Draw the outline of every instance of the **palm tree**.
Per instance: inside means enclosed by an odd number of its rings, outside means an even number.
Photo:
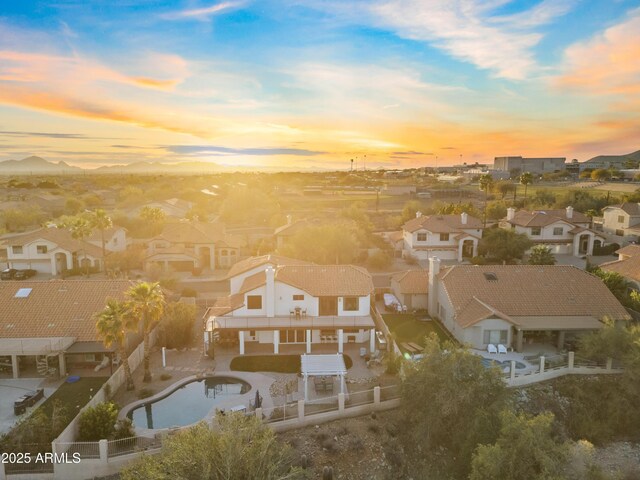
[[[524,193],[524,201],[523,206],[526,208],[527,189],[529,184],[533,183],[533,177],[532,173],[528,172],[525,172],[520,175],[519,180],[520,184],[524,185],[525,188]]]
[[[103,209],[98,209],[91,213],[90,222],[92,227],[100,230],[101,236],[102,255],[103,261],[103,271],[107,272],[106,271],[106,263],[105,234],[105,230],[113,226],[111,219]]]
[[[153,283],[141,282],[130,288],[127,292],[127,296],[130,301],[131,310],[132,314],[142,325],[144,337],[144,382],[150,382],[152,378],[149,365],[150,348],[149,343],[149,335],[152,330],[160,319],[164,311],[165,303],[164,294],[158,282]]]
[[[129,364],[125,342],[127,332],[136,330],[136,323],[135,318],[131,315],[127,304],[114,299],[108,299],[105,309],[96,314],[96,329],[106,348],[110,348],[113,344],[117,344],[118,348],[118,352],[123,363],[126,381],[126,390],[134,390],[134,384]]]
[[[491,174],[484,174],[480,176],[479,180],[480,190],[484,190],[485,194],[484,207],[483,220],[483,224],[486,228],[486,215],[488,195],[488,190],[492,187],[494,182],[493,178]]]
[[[67,217],[62,221],[61,225],[69,231],[74,239],[80,240],[83,254],[83,260],[85,261],[86,267],[85,274],[88,275],[88,265],[86,261],[86,252],[84,240],[87,237],[91,235],[92,227],[89,221],[83,216],[80,215],[72,217]]]

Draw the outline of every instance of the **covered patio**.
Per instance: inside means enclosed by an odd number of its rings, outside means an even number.
[[[301,355],[301,371],[304,382],[304,398],[305,402],[309,401],[309,377],[314,377],[314,386],[317,390],[318,386],[315,382],[316,377],[321,380],[322,389],[326,391],[326,387],[330,384],[333,388],[333,377],[338,377],[340,388],[340,393],[345,393],[345,376],[348,372],[345,364],[343,355],[339,353],[337,354],[323,354],[311,355],[305,354]]]
[[[564,317],[526,317],[526,321],[514,326],[513,336],[515,345],[516,352],[524,352],[533,348],[539,351],[541,343],[549,347],[555,348],[556,352],[567,350],[567,346],[572,346],[576,338],[581,334],[602,328],[603,324],[594,317],[584,316],[568,316]]]

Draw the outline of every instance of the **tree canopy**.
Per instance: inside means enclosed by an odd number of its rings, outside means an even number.
[[[501,263],[513,263],[523,257],[525,252],[532,246],[532,241],[524,234],[519,234],[512,230],[497,228],[492,228],[484,231],[483,236],[478,245],[478,253],[490,262]]]
[[[531,248],[528,260],[528,264],[533,265],[555,265],[556,259],[552,252],[550,248],[544,245],[536,245]]]
[[[356,259],[361,245],[353,228],[339,224],[330,225],[310,226],[302,229],[294,235],[283,249],[282,253],[288,256],[321,264],[340,264],[351,263]]]
[[[143,456],[123,470],[121,474],[122,480],[152,479],[157,480],[222,480],[261,479],[268,480],[304,478],[304,472],[300,469],[292,466],[293,454],[291,447],[278,441],[274,432],[255,417],[246,417],[240,414],[229,414],[217,417],[219,429],[213,430],[203,423],[166,438],[160,454],[153,456]]]

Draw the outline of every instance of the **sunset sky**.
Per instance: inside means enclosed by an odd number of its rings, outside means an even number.
[[[494,155],[561,156],[585,160],[599,154],[624,154],[640,149],[640,3],[636,0],[554,0],[532,1],[484,0],[262,0],[250,1],[66,0],[34,1],[0,2],[0,161],[34,155],[85,167],[146,161],[208,161],[228,165],[309,169],[348,168],[352,157],[360,166],[397,168],[492,161]]]

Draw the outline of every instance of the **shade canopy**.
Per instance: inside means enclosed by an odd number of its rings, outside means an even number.
[[[301,355],[301,371],[304,376],[329,376],[338,375],[343,376],[347,374],[347,369],[344,360],[343,354],[337,353],[339,354],[323,354],[311,355],[305,354]]]

